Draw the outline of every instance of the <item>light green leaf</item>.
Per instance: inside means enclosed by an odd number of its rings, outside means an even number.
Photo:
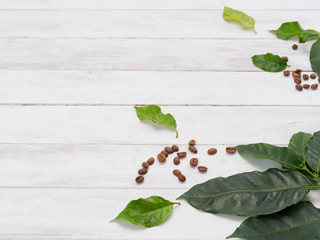
[[[291,137],[288,147],[293,150],[298,157],[299,157],[301,162],[304,163],[305,161],[305,156],[306,146],[309,140],[311,139],[312,135],[312,134],[302,132],[298,132]]]
[[[248,240],[320,240],[320,209],[315,208],[312,203],[305,201],[285,209],[283,211],[269,215],[263,216],[251,217],[245,220],[235,232],[227,238],[238,238]]]
[[[312,69],[319,77],[320,75],[320,40],[318,37],[318,39],[312,46],[310,52],[310,61]]]
[[[238,174],[225,178],[219,177],[200,184],[196,185],[177,199],[184,199],[192,206],[197,209],[207,212],[246,216],[253,216],[274,213],[299,202],[306,196],[313,187],[311,182],[303,174],[293,171],[282,171],[278,169],[270,169],[264,172],[250,172]]]
[[[318,175],[320,171],[320,130],[319,132],[315,132],[311,139],[307,142],[305,157],[307,162],[310,168],[316,172],[317,174]]]
[[[225,6],[224,8],[223,15],[224,20],[228,21],[231,20],[239,22],[244,26],[251,29],[256,33],[256,32],[254,29],[255,21],[253,18],[242,12]]]
[[[157,196],[152,196],[145,199],[141,198],[136,200],[132,200],[120,214],[114,219],[111,221],[128,221],[134,224],[138,225],[142,225],[149,228],[156,226],[164,222],[170,215],[173,209],[173,205],[178,203],[171,202],[161,197]]]
[[[286,61],[279,56],[278,55],[274,55],[270,53],[266,53],[268,54],[256,55],[255,54],[252,58],[253,64],[257,67],[265,71],[274,72],[278,72],[283,70],[288,66]]]
[[[140,120],[144,120],[147,119],[160,124],[166,125],[172,128],[176,131],[176,137],[178,137],[178,134],[176,121],[172,115],[168,113],[169,114],[163,114],[160,107],[156,105],[148,105],[150,106],[140,107],[135,106],[135,108],[137,115]]]

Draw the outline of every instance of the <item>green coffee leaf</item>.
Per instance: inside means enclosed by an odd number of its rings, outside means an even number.
[[[156,105],[148,105],[150,106],[140,107],[135,106],[135,108],[137,115],[140,120],[144,120],[147,119],[160,124],[166,125],[172,128],[176,131],[176,137],[178,137],[178,134],[176,121],[172,115],[168,113],[169,114],[163,114],[160,107]]]
[[[302,132],[298,132],[291,137],[288,147],[294,151],[295,153],[299,158],[302,163],[306,162],[305,161],[305,156],[306,146],[309,140],[311,139],[312,135],[312,134]]]
[[[299,164],[299,160],[297,156],[293,150],[287,147],[280,147],[268,144],[262,143],[256,143],[258,144],[240,145],[236,146],[237,150],[238,153],[243,157],[257,159],[269,159],[274,161],[280,163],[283,167],[291,169],[298,169],[300,168]]]
[[[281,25],[277,30],[271,30],[269,31],[275,34],[276,34],[277,38],[285,40],[296,36],[299,38],[299,42],[302,43],[303,43],[313,38],[319,34],[317,31],[312,29],[304,30],[297,21],[293,21],[295,22],[286,22]]]
[[[307,195],[312,187],[312,183],[303,174],[293,171],[284,171],[272,168],[264,172],[250,172],[238,174],[225,178],[219,177],[200,184],[196,185],[177,199],[184,199],[193,207],[200,210],[211,213],[218,213],[245,216],[253,216],[274,213],[299,202]]]
[[[310,52],[310,61],[312,69],[319,77],[320,75],[320,38],[318,38],[318,39],[312,46]]]
[[[173,209],[173,204],[179,204],[181,203],[171,202],[161,197],[157,196],[152,196],[145,199],[141,198],[136,200],[132,200],[118,216],[111,221],[128,221],[136,225],[142,225],[149,228],[156,226],[164,222],[170,215]]]
[[[265,71],[274,72],[278,72],[283,70],[288,66],[286,61],[279,56],[278,55],[274,55],[270,53],[266,53],[268,54],[256,55],[255,54],[252,58],[253,64],[257,67]]]
[[[255,21],[253,18],[242,12],[225,6],[224,8],[223,15],[223,19],[227,21],[231,20],[239,22],[244,26],[251,29],[256,33],[256,32],[254,29]]]
[[[269,215],[263,216],[251,217],[245,220],[235,232],[227,238],[237,238],[249,240],[316,240],[320,239],[320,209],[315,208],[312,203],[306,201],[290,207],[280,212]]]
[[[307,144],[306,149],[305,157],[308,164],[311,169],[314,170],[319,176],[320,168],[320,131],[315,133],[314,134]]]

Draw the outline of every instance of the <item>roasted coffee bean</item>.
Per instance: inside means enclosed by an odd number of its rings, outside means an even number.
[[[301,74],[302,70],[300,69],[297,69],[294,71],[298,73]]]
[[[168,146],[167,147],[166,146],[164,150],[169,154],[172,154],[174,152],[172,148]]]
[[[192,139],[192,140],[189,141],[189,145],[194,146],[196,143],[196,141]]]
[[[186,179],[186,177],[182,174],[181,173],[178,177],[178,178],[180,182],[184,182]]]
[[[318,88],[318,84],[312,84],[311,87],[312,90],[316,90]]]
[[[172,148],[174,152],[178,152],[179,151],[179,147],[176,145],[172,145]]]
[[[300,79],[301,75],[301,74],[294,71],[293,73],[292,71],[292,76],[295,77],[299,77]]]
[[[168,155],[168,151],[167,153],[164,149],[163,151],[160,152],[166,156],[164,157],[168,157],[169,153]]]
[[[161,153],[157,155],[157,160],[158,158],[159,162],[165,162],[166,160],[166,156],[162,153]]]
[[[288,62],[288,57],[284,56],[280,57],[287,62]]]
[[[186,152],[178,152],[177,155],[180,159],[183,158],[184,158],[188,155],[187,154]]]
[[[196,148],[197,147],[191,146],[188,147],[189,151],[190,151],[194,153],[197,153],[198,152]]]
[[[310,85],[308,84],[303,84],[303,88],[306,89],[310,88]]]
[[[318,82],[320,83],[320,78],[318,78]]]
[[[144,177],[143,176],[140,176],[136,177],[135,181],[138,183],[142,183],[144,181]]]
[[[206,172],[207,171],[207,167],[203,166],[199,166],[198,169],[200,172]]]
[[[287,70],[283,72],[284,76],[289,76],[290,75],[290,71],[288,70]]]
[[[213,148],[211,148],[206,152],[210,155],[213,155],[217,153],[217,149]]]
[[[194,167],[198,165],[198,159],[197,158],[193,158],[191,159],[190,160],[190,165]]]
[[[181,173],[178,169],[174,169],[176,170],[173,170],[173,174],[178,177],[178,176],[182,174]]]
[[[154,163],[155,159],[152,157],[148,159],[147,162],[150,166],[151,165]]]
[[[293,50],[297,50],[298,48],[299,47],[295,44],[293,44],[292,47]]]
[[[312,73],[310,76],[311,79],[316,79],[316,74]]]
[[[175,165],[179,165],[180,163],[180,158],[178,157],[174,157],[173,162]]]
[[[142,168],[138,170],[138,174],[143,175],[144,175],[148,172],[147,169],[143,168]]]
[[[302,91],[303,87],[299,84],[298,83],[295,87],[298,91]]]
[[[142,165],[143,168],[148,169],[149,165],[147,162],[143,162]]]
[[[235,153],[236,152],[236,148],[234,147],[227,147],[226,150],[227,153]]]
[[[299,78],[294,78],[294,82],[297,84],[300,84],[301,83],[301,79]]]
[[[309,79],[309,75],[307,74],[303,74],[303,78],[304,80],[308,80]]]

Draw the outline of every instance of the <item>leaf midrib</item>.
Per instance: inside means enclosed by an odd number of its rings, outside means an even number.
[[[140,215],[144,215],[147,214],[152,213],[161,209],[168,208],[166,207],[172,206],[175,204],[173,203],[171,204],[169,204],[159,208],[146,212],[142,213],[134,214],[136,215],[131,215],[131,217],[135,217]]]

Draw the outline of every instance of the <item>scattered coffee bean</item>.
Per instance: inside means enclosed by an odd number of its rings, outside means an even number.
[[[292,71],[292,76],[295,77],[299,77],[300,79],[301,75],[301,74],[296,72],[295,70],[293,73]]]
[[[155,159],[152,157],[148,159],[147,162],[150,166],[151,165],[154,163]]]
[[[143,162],[142,165],[143,168],[148,169],[149,168],[149,164],[147,162]]]
[[[138,183],[142,183],[144,181],[144,177],[143,176],[140,176],[136,177],[135,181]]]
[[[207,167],[203,166],[199,166],[198,169],[200,172],[206,172],[207,171]]]
[[[217,149],[213,148],[210,148],[207,153],[210,155],[213,155],[217,153]]]
[[[158,158],[159,162],[165,162],[166,160],[166,156],[162,153],[161,153],[157,155],[157,160]]]
[[[303,87],[299,84],[298,83],[295,87],[298,91],[302,91]]]
[[[174,157],[173,162],[175,165],[179,165],[180,163],[180,158],[178,157]]]
[[[236,148],[234,147],[227,147],[226,150],[227,153],[235,153],[236,152]]]
[[[308,74],[303,74],[303,78],[304,80],[308,80],[309,78]]]
[[[280,57],[287,62],[288,62],[288,57],[284,56]]]
[[[300,84],[301,83],[301,79],[299,78],[294,78],[294,82],[297,84]]]
[[[189,143],[189,145],[194,146],[196,143],[196,141],[194,140],[190,140]]]
[[[320,83],[320,78],[318,78],[318,82]]]
[[[191,146],[188,147],[189,151],[190,151],[194,153],[197,153],[198,152],[196,148],[197,147]]]
[[[283,72],[284,76],[289,76],[290,75],[290,71],[288,70],[286,70]]]
[[[164,157],[168,157],[169,153],[168,155],[168,151],[167,153],[164,149],[163,151],[160,152],[166,156]]]
[[[190,160],[190,165],[194,167],[198,165],[198,159],[197,158],[193,158],[191,159]]]
[[[142,168],[138,170],[138,174],[143,175],[144,175],[148,172],[147,169],[143,168]]]
[[[306,89],[310,88],[310,85],[308,84],[303,84],[303,88]]]
[[[298,73],[301,74],[302,70],[300,69],[297,69],[294,71]]]
[[[298,48],[299,47],[295,44],[293,44],[292,47],[293,50],[297,50]]]
[[[186,152],[178,152],[177,155],[180,159],[183,158],[184,158],[188,155],[187,154]]]
[[[169,154],[172,154],[174,152],[172,148],[168,146],[167,147],[166,146],[164,150]]]
[[[172,145],[172,148],[174,152],[178,152],[179,151],[179,147],[176,145]]]
[[[316,74],[312,73],[310,76],[311,79],[316,79]]]
[[[184,182],[186,179],[187,178],[183,175],[181,173],[178,177],[178,178],[180,182]]]
[[[312,90],[316,90],[318,88],[318,84],[312,84],[311,87]]]
[[[173,174],[178,177],[178,176],[182,174],[181,173],[178,169],[174,169],[176,170],[173,170]]]

